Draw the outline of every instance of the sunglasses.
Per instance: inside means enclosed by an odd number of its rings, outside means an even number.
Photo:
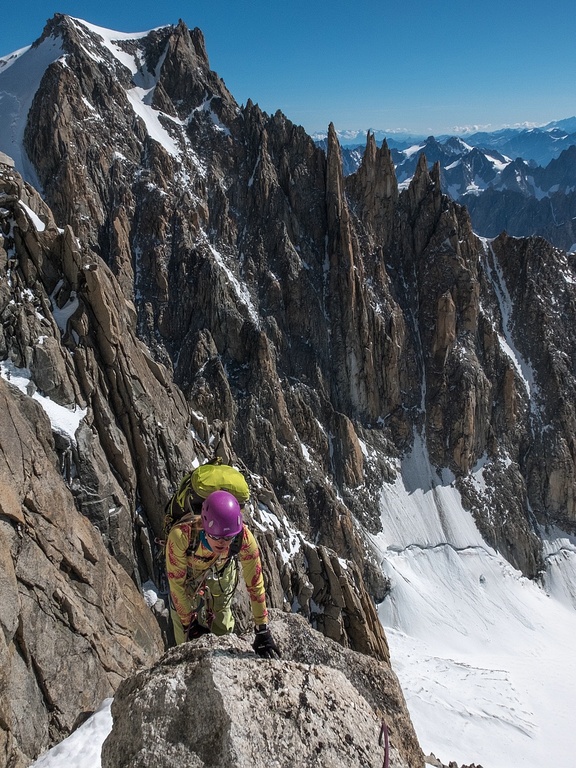
[[[210,538],[215,541],[232,541],[236,536],[236,534],[229,536],[216,536],[206,532],[206,535]]]

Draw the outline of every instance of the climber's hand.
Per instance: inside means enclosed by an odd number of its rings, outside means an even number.
[[[210,630],[199,623],[196,618],[189,626],[185,631],[186,640],[196,639],[210,632]]]
[[[281,658],[281,653],[273,638],[271,633],[266,624],[256,628],[255,640],[252,646],[256,654],[263,658],[273,659],[274,658]]]

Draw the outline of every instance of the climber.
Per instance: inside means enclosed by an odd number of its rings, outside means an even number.
[[[203,501],[200,515],[188,514],[173,526],[168,536],[166,546],[166,567],[170,592],[170,611],[177,645],[210,632],[218,636],[232,633],[234,626],[231,604],[239,579],[239,560],[250,599],[256,634],[253,648],[258,655],[264,658],[280,657],[280,652],[268,627],[264,582],[260,554],[255,538],[243,521],[241,505],[233,494],[224,490],[215,490]]]

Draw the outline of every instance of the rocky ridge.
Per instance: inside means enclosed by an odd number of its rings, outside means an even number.
[[[437,161],[440,166],[440,178],[443,191],[457,202],[468,207],[475,233],[492,239],[504,231],[513,237],[541,236],[559,248],[574,251],[576,247],[576,233],[574,227],[576,208],[576,146],[572,142],[574,137],[566,137],[566,148],[547,159],[546,163],[537,164],[526,155],[507,155],[505,148],[498,149],[496,142],[492,149],[489,143],[472,146],[465,140],[455,137],[440,139],[430,136],[403,149],[395,148],[391,139],[391,152],[399,184],[403,188],[409,185],[421,156],[425,155],[430,170]],[[347,148],[342,149],[345,176],[355,173],[361,165],[364,147]],[[327,141],[320,141],[317,146],[326,147]]]
[[[158,604],[158,623],[142,598],[142,582],[160,577],[153,527],[160,528],[164,502],[185,469],[208,457],[211,443],[227,460],[233,458],[224,427],[192,413],[163,364],[155,362],[135,333],[136,315],[133,304],[122,296],[118,282],[98,255],[81,245],[70,227],[60,231],[43,199],[7,163],[0,166],[0,213],[2,225],[0,308],[3,320],[0,342],[3,360],[0,384],[4,428],[1,437],[0,557],[4,563],[0,617],[3,635],[0,750],[10,768],[24,766],[44,748],[62,738],[137,668],[155,661],[168,640],[164,604]],[[339,558],[332,550],[306,541],[288,522],[268,482],[252,476],[253,520],[262,550],[270,605],[289,610],[294,606],[328,637],[389,663],[387,641],[358,567]],[[246,595],[240,595],[235,606],[239,628],[250,628]],[[24,708],[35,717],[23,717]]]
[[[271,624],[283,654],[282,660],[264,662],[255,657],[247,640],[237,637],[217,638],[210,636],[168,651],[154,667],[137,674],[119,687],[112,706],[114,726],[102,749],[102,768],[133,768],[140,765],[171,766],[176,762],[199,767],[286,766],[296,762],[302,766],[383,766],[385,748],[378,743],[383,720],[389,724],[390,751],[389,764],[394,768],[423,766],[423,758],[410,722],[403,713],[403,697],[387,665],[326,640],[297,615],[274,613]],[[198,711],[198,701],[202,701],[202,715]]]
[[[56,17],[44,34],[60,35],[68,62],[80,57],[91,74],[89,90],[75,67],[51,64],[34,100],[24,141],[57,217],[63,217],[103,255],[129,299],[137,297],[137,331],[157,359],[165,364],[194,410],[228,424],[233,447],[252,469],[268,479],[289,516],[307,536],[319,532],[325,544],[361,563],[365,546],[356,536],[349,512],[374,531],[379,523],[370,513],[381,477],[393,478],[396,458],[410,446],[414,430],[425,428],[432,463],[450,469],[465,489],[468,472],[486,456],[497,506],[512,507],[512,513],[494,515],[471,491],[465,493],[487,539],[530,576],[542,567],[530,509],[541,523],[554,520],[554,507],[563,506],[562,525],[575,519],[571,496],[574,456],[567,463],[563,445],[570,446],[570,427],[563,421],[557,441],[543,452],[538,446],[549,437],[531,422],[538,409],[505,349],[515,332],[507,327],[509,310],[513,325],[524,327],[532,312],[532,304],[504,305],[491,249],[474,236],[467,213],[442,194],[438,167],[430,173],[422,156],[408,190],[399,194],[388,148],[377,149],[370,138],[361,169],[351,177],[344,177],[336,134],[330,129],[326,155],[280,113],[269,118],[250,102],[241,109],[209,66],[201,34],[180,24],[140,39],[131,83],[148,79],[155,116],[173,142],[154,140],[141,121],[130,125],[129,82],[86,57],[87,44],[98,45],[94,32],[64,17]],[[549,264],[556,291],[565,296],[567,324],[574,311],[569,260],[541,240],[529,245]],[[87,98],[100,119],[90,123],[100,140],[77,142],[76,127]],[[528,369],[533,355],[548,343],[543,339],[513,341]],[[47,109],[65,87],[72,117]],[[547,466],[535,473],[523,444],[531,444]],[[549,384],[570,412],[571,373],[564,389]],[[560,473],[561,498],[550,507],[548,485]],[[90,206],[91,216],[61,208],[60,199]],[[510,274],[521,275],[527,263],[516,263]],[[102,141],[98,125],[113,126]],[[62,153],[61,147],[74,145],[76,153]],[[97,163],[89,154],[98,145]]]

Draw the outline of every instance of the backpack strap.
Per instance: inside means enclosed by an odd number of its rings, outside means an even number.
[[[244,533],[243,528],[232,541],[228,553],[226,560],[222,567],[217,571],[218,575],[222,574],[231,562],[237,558],[240,552],[242,545]]]
[[[233,540],[230,546],[229,553],[230,558],[236,557],[240,552],[242,545],[244,533],[244,529],[242,529]]]
[[[193,534],[190,539],[189,544],[186,550],[186,556],[190,556],[198,546],[200,540],[200,536],[202,529],[201,527],[193,528]],[[192,511],[184,515],[176,524],[187,523],[194,521],[194,519],[198,517],[197,513]]]

